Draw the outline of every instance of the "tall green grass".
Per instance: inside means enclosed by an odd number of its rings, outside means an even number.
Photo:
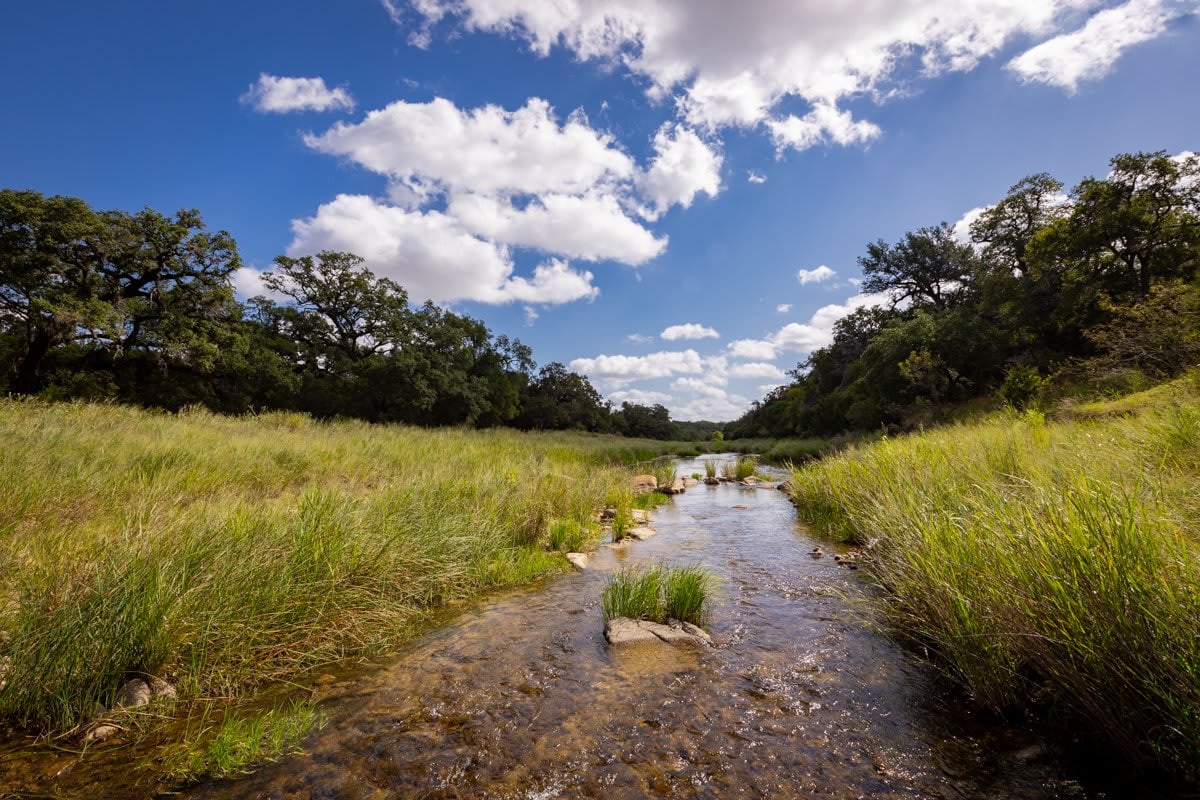
[[[627,489],[628,471],[609,465],[628,458],[628,442],[594,437],[378,427],[352,422],[321,423],[293,413],[231,419],[196,411],[175,415],[104,405],[56,405],[0,399],[0,657],[10,660],[0,698],[0,718],[19,726],[50,731],[69,729],[90,719],[100,705],[111,706],[122,681],[133,675],[163,676],[177,686],[184,709],[189,698],[231,696],[318,663],[384,648],[412,634],[437,606],[503,586],[527,582],[563,568],[562,557],[541,549],[555,519],[570,528],[563,545],[589,524],[608,493]]]
[[[1119,401],[1121,416],[1104,416],[1098,406],[1049,424],[1039,412],[999,414],[985,421],[855,448],[792,473],[793,498],[801,516],[826,536],[873,545],[873,574],[886,591],[885,607],[898,633],[930,649],[985,706],[1004,711],[1047,702],[1080,719],[1134,759],[1151,759],[1192,779],[1200,777],[1200,559],[1200,401],[1195,380],[1185,380],[1168,393]]]
[[[657,565],[649,568],[638,567],[619,570],[611,578],[602,595],[602,605],[605,621],[620,617],[664,623],[671,618],[701,626],[707,619],[709,602],[714,584],[712,574],[698,565],[672,566]]]

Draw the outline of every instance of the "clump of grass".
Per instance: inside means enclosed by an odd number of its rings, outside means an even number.
[[[649,510],[670,502],[670,497],[660,492],[655,491],[653,492],[645,492],[634,496],[632,502],[632,507],[638,509],[645,510]]]
[[[325,725],[327,717],[310,703],[296,702],[247,716],[228,716],[211,734],[170,746],[164,757],[164,774],[170,779],[179,783],[190,783],[205,779],[230,778],[246,774],[254,768],[301,751],[300,744],[309,734]]]
[[[653,567],[622,569],[612,576],[602,595],[602,606],[605,620],[623,617],[664,623],[671,618],[701,626],[707,620],[708,602],[714,583],[711,573],[699,566],[670,566],[658,565]]]
[[[739,480],[745,479],[754,475],[758,465],[758,460],[756,456],[750,455],[746,455],[738,458],[734,466],[734,477]]]
[[[577,552],[584,549],[591,537],[585,525],[574,519],[556,519],[551,521],[549,529],[549,545],[552,550],[568,552]]]
[[[704,460],[704,474],[706,478],[715,478],[717,475],[717,468],[716,459],[709,458]]]
[[[708,609],[707,603],[714,583],[714,577],[708,571],[698,566],[664,567],[664,613],[668,619],[672,618],[697,625],[701,625],[707,621]]]
[[[720,469],[721,477],[728,479],[735,479],[737,475],[738,460],[726,460],[721,463]]]
[[[1200,528],[1200,397],[1185,381],[1169,403],[1120,403],[1140,410],[1129,416],[1104,416],[1099,408],[1088,418],[1047,422],[1043,414],[1002,413],[983,421],[859,447],[792,472],[793,497],[802,518],[827,535],[873,545],[873,575],[886,590],[885,610],[900,636],[919,643],[950,669],[982,704],[1001,711],[1025,708],[1034,695],[1052,701],[1134,759],[1151,759],[1185,777],[1200,778],[1200,639],[1194,634],[1200,614],[1200,550],[1194,532]]]
[[[670,487],[676,478],[676,470],[673,462],[669,460],[658,462],[652,472],[655,476],[659,487]]]
[[[661,568],[632,568],[617,571],[611,578],[602,595],[602,607],[605,620],[623,617],[656,621],[665,621],[664,607],[663,576]]]

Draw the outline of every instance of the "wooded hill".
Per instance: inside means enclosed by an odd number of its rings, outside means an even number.
[[[281,302],[258,296],[243,304],[236,301],[231,279],[242,265],[234,238],[226,231],[210,232],[194,209],[167,215],[148,209],[135,213],[95,210],[78,198],[0,189],[0,391],[58,399],[112,400],[174,410],[197,404],[225,414],[267,410],[301,410],[320,418],[347,417],[377,422],[611,432],[650,438],[691,438],[692,427],[671,422],[666,407],[628,404],[614,410],[585,378],[554,362],[537,369],[529,347],[491,331],[481,322],[428,303],[413,307],[403,287],[362,267],[362,259],[349,253],[327,252],[296,258],[279,256],[263,280]]]
[[[865,279],[861,290],[891,298],[880,307],[863,307],[836,324],[832,343],[814,352],[792,372],[793,382],[777,389],[725,431],[728,437],[818,435],[908,425],[928,408],[993,394],[1019,407],[1061,387],[1078,382],[1129,388],[1171,377],[1200,361],[1200,159],[1190,154],[1175,157],[1159,152],[1116,155],[1106,178],[1085,178],[1068,195],[1060,182],[1046,173],[1027,176],[970,224],[970,242],[960,241],[947,223],[912,231],[893,245],[877,240],[858,261]]]

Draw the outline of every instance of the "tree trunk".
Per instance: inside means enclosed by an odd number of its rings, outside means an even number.
[[[51,338],[45,330],[39,330],[33,337],[10,388],[14,393],[27,395],[35,393],[38,387],[41,368],[43,362],[51,347]]]

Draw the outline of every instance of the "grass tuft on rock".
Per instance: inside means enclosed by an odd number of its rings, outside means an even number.
[[[652,567],[636,567],[619,570],[611,578],[602,595],[602,605],[605,621],[620,617],[664,623],[671,618],[701,626],[707,621],[708,605],[715,583],[713,576],[704,568],[692,565],[682,566],[657,565]]]

